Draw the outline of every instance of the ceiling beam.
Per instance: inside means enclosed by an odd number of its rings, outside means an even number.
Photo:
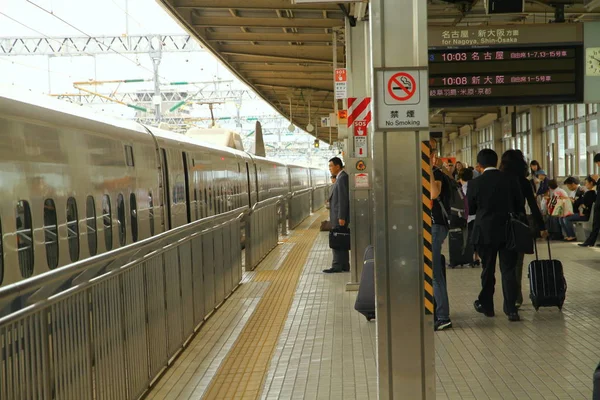
[[[229,62],[234,63],[239,63],[255,61],[259,59],[263,62],[274,61],[281,61],[285,60],[293,63],[302,62],[319,63],[328,65],[333,63],[332,60],[321,60],[309,58],[294,57],[271,55],[264,55],[252,53],[240,52],[221,52],[222,56],[223,55],[229,56]],[[257,48],[261,46],[254,46],[253,49]]]
[[[331,61],[333,57],[333,52],[331,47],[325,46],[311,46],[293,45],[295,46],[283,45],[276,46],[270,45],[258,45],[253,47],[249,53],[248,45],[234,44],[226,44],[219,46],[220,52],[224,54],[230,53],[233,54],[243,54],[248,55],[251,53],[254,57],[283,57],[293,59],[325,61]],[[344,57],[344,48],[339,48],[337,52],[340,59]]]
[[[191,24],[194,28],[201,28],[238,27],[242,26],[250,28],[328,28],[343,27],[345,23],[343,19],[324,19],[302,18],[246,18],[224,17],[208,17],[192,15]]]
[[[263,78],[286,79],[289,81],[291,76],[293,80],[312,80],[333,82],[333,72],[316,72],[300,71],[296,72],[292,75],[288,72],[262,71],[244,71],[245,75],[246,76],[251,79],[256,78]]]
[[[255,33],[251,32],[247,33],[236,33],[216,32],[212,32],[207,35],[207,39],[210,41],[245,42],[249,41],[260,42],[288,42],[321,43],[332,43],[332,36],[329,34],[311,34],[289,33]]]
[[[295,80],[295,78],[291,79],[287,78],[283,79],[261,78],[256,78],[251,80],[255,85],[266,86],[270,86],[291,87],[289,88],[300,87],[306,90],[313,90],[332,91],[333,84],[332,80]]]
[[[265,87],[270,91],[264,94],[270,95],[274,93],[278,96],[286,96],[290,93],[304,93],[309,90],[313,90],[313,96],[318,96],[323,95],[323,96],[332,94],[334,90],[320,90],[315,92],[314,89],[304,87],[296,86],[278,86],[263,84],[265,85],[255,85],[257,86],[261,86]]]
[[[296,10],[319,11],[326,10],[341,14],[339,7],[335,4],[291,4],[290,0],[204,0],[168,0],[172,7],[184,9],[188,8],[195,9],[226,9],[231,8],[243,10],[264,10],[283,9]]]
[[[234,63],[238,72],[256,72],[260,71],[275,72],[284,72],[288,73],[292,72],[315,73],[328,73],[333,74],[333,70],[331,66],[321,64],[319,65],[314,64],[312,65],[304,65],[289,63],[279,63],[275,64],[271,63],[251,64],[241,63]]]

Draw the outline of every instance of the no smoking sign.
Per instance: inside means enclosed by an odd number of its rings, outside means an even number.
[[[384,99],[386,105],[414,105],[420,103],[420,92],[418,87],[419,83],[419,72],[415,71],[393,72],[389,71],[384,73],[385,94]]]
[[[428,77],[427,67],[389,67],[385,68],[375,68],[375,108],[374,129],[384,131],[406,131],[427,130],[429,126]]]

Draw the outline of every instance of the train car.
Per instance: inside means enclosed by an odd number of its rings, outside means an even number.
[[[2,93],[0,97],[0,247],[0,286],[6,285],[152,236],[197,220],[254,204],[260,201],[311,186],[311,173],[308,168],[292,166],[229,148],[202,143],[192,138],[129,121],[100,116],[87,109],[48,98],[19,93]]]
[[[311,187],[310,174],[310,169],[303,166],[295,165],[288,165],[289,181],[289,187],[288,189],[290,193],[297,192]]]
[[[154,128],[148,128],[156,140],[159,154],[161,169],[159,176],[161,186],[171,188],[166,192],[162,203],[171,205],[164,211],[165,229],[172,229],[200,219],[230,211],[239,207],[248,206],[250,202],[248,193],[247,164],[252,161],[246,153],[228,148],[221,148],[207,144],[201,144],[183,135],[161,130]]]
[[[310,177],[311,187],[314,189],[321,186],[328,186],[330,183],[330,176],[329,172],[321,169],[314,168],[310,168]]]

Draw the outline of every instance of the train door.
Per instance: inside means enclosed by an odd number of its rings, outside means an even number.
[[[248,206],[251,207],[254,205],[253,197],[255,182],[251,179],[250,168],[250,167],[248,162],[246,162],[246,178],[248,183],[247,187],[248,201]]]
[[[182,152],[182,158],[184,175],[185,189],[186,209],[187,223],[191,223],[191,206],[192,202],[191,201],[190,190],[189,167],[188,158],[186,152]]]
[[[254,177],[256,184],[257,202],[263,200],[262,197],[261,192],[262,186],[264,183],[262,180],[262,176],[260,177],[261,179],[259,179],[259,170],[257,168],[256,164],[254,164]]]
[[[163,169],[162,167],[163,197],[165,200],[165,204],[163,204],[163,212],[166,217],[166,223],[165,230],[170,230],[172,226],[171,208],[170,189],[167,154],[165,149],[161,148],[161,158]]]

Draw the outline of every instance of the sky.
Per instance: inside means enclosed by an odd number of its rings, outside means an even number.
[[[184,29],[154,0],[0,0],[0,45],[5,38],[51,37],[120,36],[158,34],[187,35]],[[0,56],[0,86],[9,86],[44,94],[74,93],[73,82],[95,80],[138,79],[151,79],[153,75],[152,62],[148,54],[104,54],[95,56],[59,57],[35,56]],[[207,52],[163,53],[159,71],[162,82],[185,81],[210,81],[217,79],[234,82],[228,85],[234,89],[249,89]],[[274,109],[263,100],[245,100],[240,111],[243,116],[276,115]],[[135,113],[132,109],[119,105],[103,105],[93,107],[101,112],[118,117],[133,118]],[[215,106],[215,116],[220,117],[232,116],[237,110],[234,103]],[[288,136],[286,140],[306,142],[309,147],[314,138],[297,129],[292,138]],[[153,82],[140,84],[128,84],[127,90],[153,89]],[[276,121],[277,126],[287,127],[290,121]],[[280,140],[276,137],[264,137],[267,143]],[[207,116],[210,112],[206,109],[198,111]],[[115,86],[108,86],[108,90],[119,89]],[[244,125],[243,130],[252,129]],[[327,147],[321,142],[321,149]]]

